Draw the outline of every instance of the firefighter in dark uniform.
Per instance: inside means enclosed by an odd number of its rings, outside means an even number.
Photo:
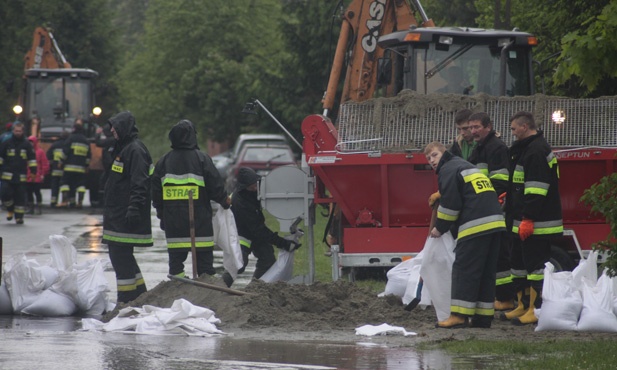
[[[8,212],[6,220],[11,221],[14,217],[17,224],[23,224],[24,220],[26,197],[26,192],[27,170],[29,168],[32,175],[37,173],[36,155],[30,141],[25,138],[24,133],[24,125],[20,122],[13,124],[13,134],[11,138],[5,141],[0,144],[0,160],[1,178],[0,197]]]
[[[194,231],[198,276],[204,274],[214,275],[213,258],[214,242],[213,238],[212,211],[210,200],[216,201],[224,208],[229,208],[229,202],[224,186],[224,182],[209,156],[198,149],[196,132],[193,123],[187,120],[181,120],[171,130],[169,134],[172,150],[163,156],[156,164],[152,180],[152,199],[161,227],[165,232],[169,257],[169,274],[181,277],[185,276],[184,263],[191,249],[191,236],[189,218],[189,191],[193,193]]]
[[[64,131],[61,136],[55,140],[49,148],[46,153],[47,158],[50,164],[51,175],[50,182],[51,197],[50,204],[51,207],[57,207],[58,199],[63,172],[63,163],[64,153],[63,149],[65,141],[68,136],[68,132]]]
[[[541,307],[545,264],[550,258],[551,240],[563,236],[562,210],[558,184],[559,172],[557,159],[543,135],[542,131],[538,130],[533,115],[528,112],[518,112],[510,120],[512,133],[516,140],[510,148],[511,157],[509,187],[506,200],[506,215],[508,228],[513,234],[511,262],[513,281],[518,299],[517,308],[502,315],[503,319],[511,319],[513,324],[522,325],[538,322],[533,309]]]
[[[496,194],[490,181],[480,170],[470,163],[448,152],[443,144],[434,141],[426,147],[425,152],[427,159],[438,175],[438,185],[441,196],[435,226],[430,232],[431,237],[440,237],[454,225],[457,231],[457,242],[455,250],[455,260],[452,267],[451,313],[448,319],[437,323],[437,328],[454,328],[467,326],[471,317],[471,327],[490,328],[494,313],[495,284],[496,266],[501,236],[505,230],[505,221]]]
[[[260,178],[253,169],[246,167],[241,167],[238,172],[236,188],[232,196],[231,207],[235,219],[244,261],[244,267],[238,272],[242,272],[248,263],[250,252],[257,258],[256,267],[253,277],[258,280],[276,261],[273,246],[289,251],[297,248],[301,245],[291,240],[287,240],[271,230],[266,226],[261,204],[257,196],[257,184]],[[226,279],[226,284],[231,285]]]
[[[65,141],[63,150],[64,154],[62,182],[60,188],[63,199],[63,206],[66,206],[68,200],[68,206],[81,208],[86,191],[85,178],[91,157],[90,145],[84,133],[83,123],[79,120],[73,125],[73,131]],[[78,200],[76,204],[76,192]]]
[[[493,125],[489,116],[485,112],[473,113],[469,118],[469,124],[473,138],[477,142],[477,146],[470,156],[468,161],[475,165],[489,178],[501,202],[505,199],[508,184],[509,172],[509,160],[508,147],[493,129]],[[506,233],[501,241],[497,266],[495,301],[495,309],[500,311],[513,309],[515,296],[511,273],[510,260],[510,253],[511,245],[510,236]]]
[[[135,247],[148,247],[153,245],[151,226],[151,173],[153,169],[152,160],[147,148],[138,137],[138,131],[134,117],[130,112],[120,112],[109,120],[111,131],[116,140],[113,152],[113,161],[106,184],[105,193],[103,219],[103,231],[102,242],[108,245],[110,259],[116,275],[118,292],[117,300],[124,303],[134,300],[142,293],[147,291],[146,285],[137,262],[133,253]]]

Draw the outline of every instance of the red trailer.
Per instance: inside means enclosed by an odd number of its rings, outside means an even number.
[[[608,235],[609,227],[604,218],[590,213],[590,209],[579,201],[584,191],[601,178],[613,172],[617,166],[617,98],[589,99],[568,99],[539,96],[522,98],[467,97],[452,105],[452,97],[445,95],[428,96],[409,93],[406,97],[382,99],[361,103],[345,103],[341,107],[337,129],[326,116],[316,115],[307,117],[302,124],[304,139],[303,146],[307,162],[316,176],[315,203],[336,203],[342,213],[340,251],[335,260],[340,269],[363,267],[383,267],[392,266],[416,254],[423,248],[428,232],[431,211],[427,204],[428,196],[437,190],[437,177],[428,164],[421,149],[435,139],[449,144],[456,135],[453,117],[456,110],[465,107],[480,107],[495,119],[495,127],[507,144],[511,143],[508,117],[520,110],[532,111],[558,157],[560,169],[560,190],[562,201],[565,236],[553,245],[552,262],[564,269],[573,269],[576,261],[589,252],[593,243],[602,240]],[[410,101],[423,112],[414,114],[404,108]],[[555,111],[566,117],[564,121],[554,122]],[[590,111],[595,118],[590,124]]]

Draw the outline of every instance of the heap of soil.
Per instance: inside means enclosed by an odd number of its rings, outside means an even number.
[[[259,280],[254,280],[242,290],[249,294],[239,296],[174,280],[163,282],[128,304],[133,307],[148,305],[164,308],[170,307],[176,299],[183,298],[195,305],[210,308],[222,322],[221,327],[253,328],[260,327],[277,327],[296,330],[330,330],[353,329],[361,325],[370,324],[378,325],[384,323],[401,326],[409,323],[411,313],[405,310],[400,298],[393,296],[379,298],[374,292],[350,282],[342,281],[327,283],[317,282],[311,285],[279,283],[266,283]],[[432,310],[418,310],[413,316],[434,326],[435,315]],[[198,281],[225,287],[221,279],[206,276],[198,278]],[[115,310],[104,316],[103,321],[110,321],[124,305],[118,305]]]
[[[516,326],[507,321],[494,319],[491,329],[468,328],[460,329],[435,329],[436,315],[432,306],[425,309],[419,307],[407,312],[400,298],[396,296],[379,297],[374,292],[347,281],[341,281],[325,283],[319,282],[309,285],[280,283],[265,283],[255,279],[242,290],[248,294],[240,296],[173,280],[162,282],[127,305],[132,307],[141,307],[145,304],[168,309],[176,299],[185,299],[195,305],[210,308],[221,321],[218,328],[239,338],[256,338],[260,340],[295,341],[317,340],[321,341],[352,342],[364,339],[355,335],[354,329],[364,325],[380,325],[384,323],[418,333],[415,337],[391,336],[372,337],[372,341],[390,345],[409,346],[421,342],[433,342],[470,339],[516,341],[550,341],[562,339],[590,340],[601,339],[614,340],[614,333],[604,333],[563,331],[534,332],[535,325]],[[206,275],[197,280],[207,283],[225,287],[223,281]],[[119,309],[127,306],[120,303],[114,310],[103,317],[101,321],[106,322],[117,316]]]

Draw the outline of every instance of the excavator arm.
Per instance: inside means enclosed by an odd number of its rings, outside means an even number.
[[[49,69],[72,68],[71,64],[66,59],[59,48],[57,43],[53,36],[51,29],[42,27],[37,27],[34,33],[32,47],[26,54],[24,58],[25,62],[24,66],[24,70],[35,68]]]
[[[384,50],[378,46],[377,41],[380,36],[398,30],[408,29],[411,25],[419,25],[407,0],[354,0],[345,11],[327,89],[323,99],[324,116],[333,108],[337,90],[342,72],[345,68],[345,56],[348,56],[346,75],[341,98],[341,103],[349,100],[361,101],[371,98],[376,88],[376,74],[378,59],[383,56]],[[415,0],[415,5],[421,13],[423,20],[422,26],[434,26],[433,20],[427,19],[419,1]]]

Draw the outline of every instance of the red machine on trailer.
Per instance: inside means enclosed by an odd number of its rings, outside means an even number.
[[[352,272],[358,267],[389,267],[413,256],[423,249],[431,213],[426,200],[437,189],[436,176],[422,155],[422,148],[435,139],[449,144],[455,136],[454,113],[463,108],[486,112],[493,118],[495,127],[507,144],[511,143],[508,117],[521,110],[532,111],[559,159],[561,175],[560,179],[565,235],[553,245],[552,261],[558,268],[569,269],[591,249],[592,243],[602,240],[608,235],[609,227],[603,217],[590,214],[590,209],[579,202],[584,190],[615,170],[617,159],[617,98],[587,99],[569,99],[536,95],[534,89],[531,50],[537,44],[534,36],[525,32],[433,27],[418,3],[414,1],[427,27],[418,28],[410,8],[403,1],[357,0],[346,11],[328,88],[324,101],[324,115],[311,115],[302,122],[306,160],[316,177],[315,203],[336,203],[341,213],[339,245],[334,247],[335,270],[348,269]],[[343,67],[344,55],[348,55],[349,62],[336,127],[328,117],[333,108],[338,80]],[[438,94],[452,79],[447,70],[455,65],[464,72],[463,90],[456,94]],[[366,42],[378,38],[378,45]]]

